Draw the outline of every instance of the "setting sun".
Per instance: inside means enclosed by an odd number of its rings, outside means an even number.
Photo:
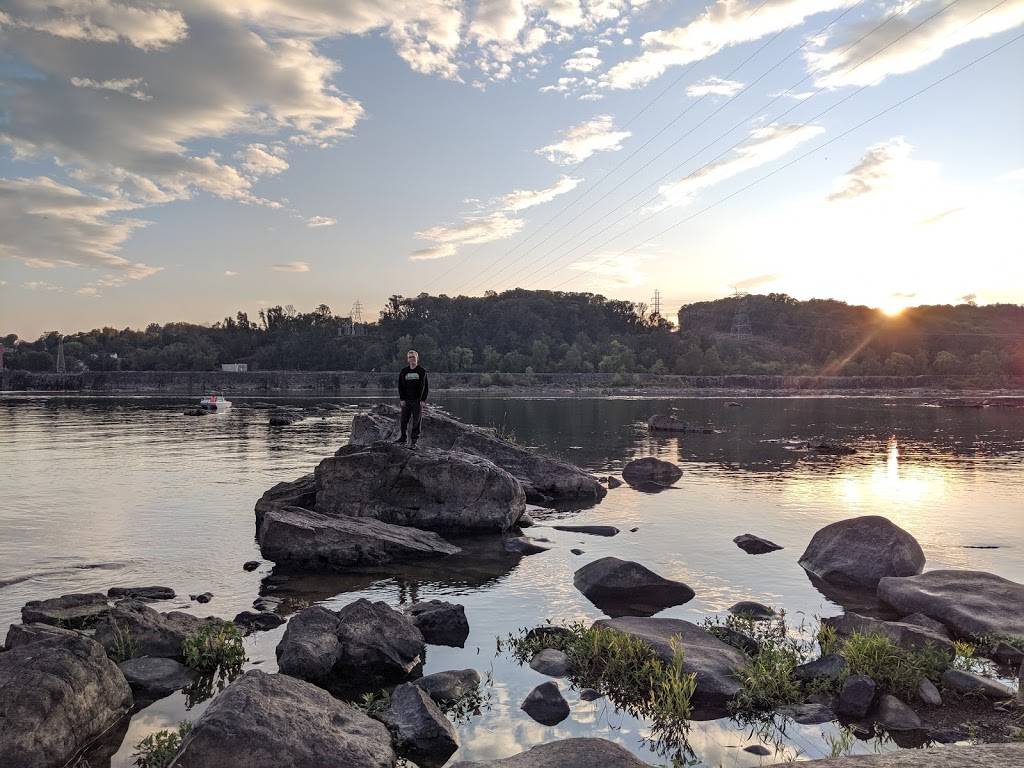
[[[901,315],[906,308],[906,304],[887,304],[879,307],[879,309],[882,313],[889,317],[895,317]]]

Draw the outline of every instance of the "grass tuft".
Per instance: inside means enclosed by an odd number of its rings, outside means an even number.
[[[192,730],[192,723],[188,721],[181,721],[175,730],[161,730],[147,736],[135,745],[136,750],[133,754],[134,764],[140,768],[166,768],[177,754],[183,739]]]

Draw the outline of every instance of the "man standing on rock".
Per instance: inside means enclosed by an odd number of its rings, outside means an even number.
[[[407,429],[410,419],[412,420],[411,442],[410,447],[415,449],[420,432],[422,412],[422,403],[426,401],[429,390],[426,371],[419,363],[418,353],[414,350],[409,350],[407,354],[407,366],[402,369],[398,378],[398,393],[402,403],[400,423],[401,435],[394,443],[405,444],[407,439]]]

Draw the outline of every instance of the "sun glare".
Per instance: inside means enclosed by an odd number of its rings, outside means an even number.
[[[906,308],[906,306],[902,304],[891,304],[887,305],[884,305],[879,308],[882,313],[889,317],[895,317],[900,315]]]

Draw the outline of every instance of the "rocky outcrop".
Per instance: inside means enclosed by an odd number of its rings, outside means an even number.
[[[441,768],[458,748],[458,738],[452,725],[428,694],[415,685],[406,683],[395,687],[388,706],[377,718],[386,725],[392,736],[396,752],[422,768]]]
[[[118,666],[132,689],[142,699],[156,699],[170,694],[187,686],[196,679],[197,673],[174,659],[156,657],[139,657],[122,662]]]
[[[918,543],[911,535],[882,516],[863,516],[837,522],[820,529],[814,536],[799,560],[799,564],[807,571],[826,582],[847,586],[875,590],[881,578],[895,576],[910,576],[921,573],[925,562],[925,556]]]
[[[461,551],[435,533],[403,525],[395,525],[368,517],[328,516],[295,506],[278,506],[263,513],[258,539],[263,556],[279,565],[293,569],[317,572],[342,570],[355,566],[372,566],[417,559],[446,556]]]
[[[52,636],[78,636],[82,634],[77,631],[42,623],[33,623],[29,624],[12,624],[8,630],[5,641],[5,649],[10,650],[19,646]]]
[[[544,504],[573,501],[580,502],[597,502],[607,493],[595,477],[570,464],[553,459],[523,448],[499,437],[495,430],[461,422],[431,405],[423,408],[422,429],[419,446],[469,454],[486,458],[518,479],[531,503]],[[368,445],[378,441],[395,439],[398,435],[399,408],[381,403],[370,411],[357,414],[353,420],[350,445]]]
[[[368,446],[354,445],[341,448],[335,455],[322,461],[316,468],[316,511],[327,516],[368,517],[395,525],[410,526],[435,531],[478,532],[498,532],[510,529],[525,510],[526,499],[522,486],[515,478],[486,459],[471,454],[424,448],[414,451],[395,444],[375,443]]]
[[[276,651],[280,672],[311,682],[339,695],[350,694],[405,680],[417,673],[422,666],[425,650],[423,636],[407,617],[382,602],[373,603],[362,598],[335,612],[320,606],[312,606],[301,611],[290,620]]]
[[[539,539],[536,540],[530,537],[523,536],[505,538],[503,542],[504,547],[507,552],[519,555],[526,556],[542,553],[551,549],[538,543]]]
[[[537,722],[547,726],[553,726],[563,721],[570,713],[569,705],[561,694],[556,683],[549,681],[536,686],[528,695],[521,705],[521,709]]]
[[[610,616],[649,616],[667,607],[686,603],[694,597],[694,591],[684,583],[663,578],[640,564],[611,557],[606,557],[587,564],[575,572],[574,585],[593,603]]]
[[[132,692],[121,671],[107,657],[102,647],[86,637],[69,635],[49,635],[0,653],[0,760],[5,768],[38,768],[64,765],[126,715],[133,705]]]
[[[823,625],[831,626],[839,637],[848,637],[856,632],[863,635],[879,634],[888,638],[895,644],[906,649],[917,650],[930,646],[952,652],[952,644],[947,635],[918,625],[901,622],[888,622],[849,612],[841,616],[821,619]]]
[[[107,596],[100,593],[75,593],[45,600],[29,601],[21,610],[22,622],[27,623],[44,623],[71,629],[79,629],[91,627],[111,609]]]
[[[403,608],[403,612],[419,630],[428,644],[462,648],[469,634],[469,625],[462,605],[436,600],[415,602]]]
[[[477,689],[480,683],[480,675],[475,669],[464,669],[462,670],[449,670],[431,674],[415,680],[413,684],[425,691],[438,705],[449,705],[459,701]]]
[[[268,489],[257,502],[255,506],[257,535],[262,525],[263,517],[267,511],[278,507],[291,506],[312,510],[315,506],[316,500],[316,482],[314,474],[310,473],[290,482],[281,482]]]
[[[600,738],[572,738],[536,746],[528,750],[506,758],[480,762],[457,762],[449,768],[650,768],[649,764],[640,760],[622,746]]]
[[[185,738],[171,768],[333,768],[393,768],[396,760],[387,729],[354,707],[331,696],[316,686],[282,674],[267,674],[258,670],[251,670],[231,684],[215,698]]]
[[[163,613],[157,611],[143,601],[129,599],[118,602],[110,612],[96,624],[95,639],[113,656],[124,657],[126,652],[130,652],[131,657],[147,656],[180,659],[182,655],[182,644],[186,638],[204,625],[220,621],[216,619],[201,619],[190,614],[178,611]]]
[[[1008,580],[987,572],[963,570],[938,570],[906,578],[882,578],[878,585],[878,597],[902,613],[921,613],[941,622],[957,636],[974,637],[986,634],[1005,635],[1024,638],[1024,585]]]
[[[768,540],[749,533],[746,533],[733,538],[734,543],[748,554],[763,554],[783,549],[783,547]]]
[[[820,760],[813,760],[803,764],[810,768],[1017,768],[1024,763],[1024,744],[983,744],[966,746],[938,746],[920,749],[898,750],[882,754],[860,755]],[[777,763],[778,768],[792,764],[788,763]]]

